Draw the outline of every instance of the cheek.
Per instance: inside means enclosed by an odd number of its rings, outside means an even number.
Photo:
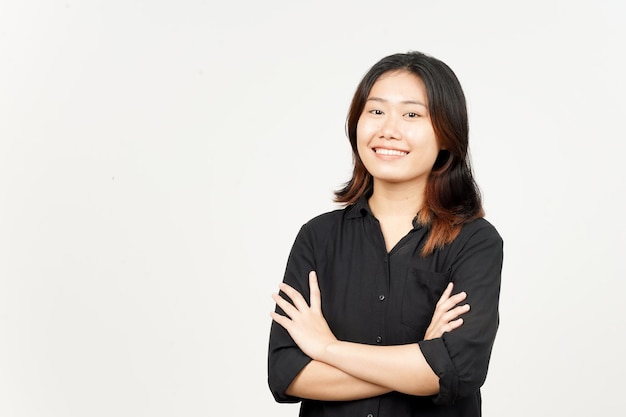
[[[356,134],[356,142],[357,148],[359,155],[361,155],[363,151],[367,146],[368,141],[367,139],[366,124],[360,123],[357,125]]]
[[[368,143],[373,136],[377,128],[375,124],[371,121],[365,120],[359,120],[356,131],[357,137],[357,143]]]
[[[367,145],[362,141],[358,140],[358,135],[357,138],[357,144],[356,142],[357,148],[357,153],[360,159],[363,160],[364,156],[367,157]]]

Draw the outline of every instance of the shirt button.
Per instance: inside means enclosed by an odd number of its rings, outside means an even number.
[[[382,301],[385,299],[385,295],[382,294],[378,296],[379,300]]]
[[[382,337],[381,336],[377,336],[376,338],[376,342],[379,343],[383,342],[382,341]]]

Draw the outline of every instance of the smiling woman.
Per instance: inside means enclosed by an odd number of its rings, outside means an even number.
[[[280,293],[272,295],[276,303],[269,345],[269,386],[277,402],[301,402],[301,416],[479,416],[481,407],[480,388],[484,382],[498,325],[498,306],[502,260],[502,240],[494,227],[484,219],[480,196],[469,165],[467,113],[463,91],[453,71],[443,62],[419,52],[387,56],[372,67],[357,87],[347,120],[348,136],[353,150],[354,168],[351,180],[336,194],[336,200],[347,207],[315,217],[302,227],[292,248]]]
[[[432,167],[439,153],[440,149],[428,112],[425,87],[420,78],[407,71],[395,71],[386,73],[379,78],[372,88],[357,126],[357,145],[358,153],[368,171],[377,182],[381,183],[380,187],[392,187],[396,184],[402,188],[413,187],[417,190],[423,190]],[[417,198],[424,192],[411,193]]]

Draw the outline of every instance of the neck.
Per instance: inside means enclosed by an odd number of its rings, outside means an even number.
[[[404,184],[382,183],[375,180],[374,183],[373,193],[369,200],[369,204],[373,214],[377,217],[408,217],[413,218],[421,208],[423,203],[425,184]]]

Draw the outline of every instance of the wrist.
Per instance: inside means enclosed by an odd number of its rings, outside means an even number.
[[[336,364],[338,356],[338,352],[341,348],[341,343],[346,343],[335,339],[325,344],[324,348],[320,352],[319,358],[314,358],[317,360],[325,363],[329,365],[337,367]]]

